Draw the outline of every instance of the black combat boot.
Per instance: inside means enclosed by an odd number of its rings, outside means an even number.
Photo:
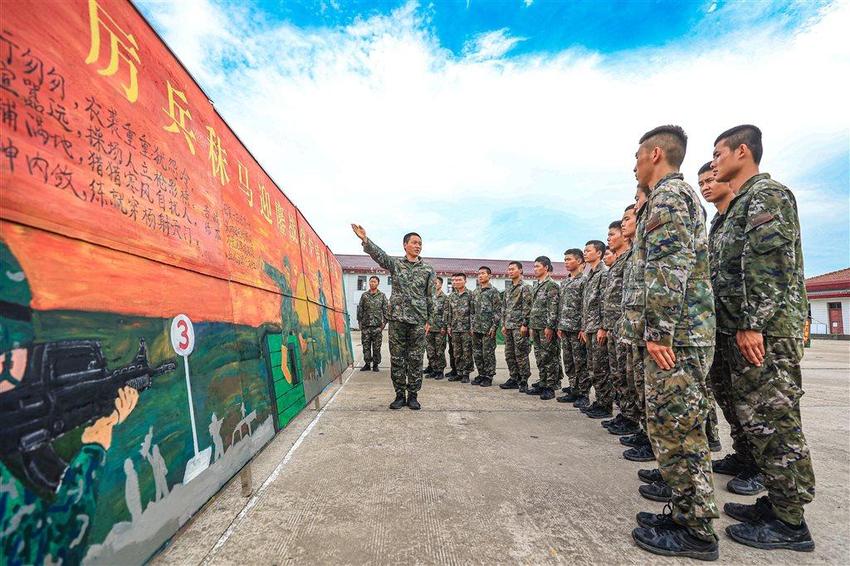
[[[799,526],[789,524],[776,517],[771,508],[762,513],[761,517],[754,521],[745,523],[740,523],[726,527],[727,534],[737,542],[751,547],[768,550],[779,549],[784,549],[797,551],[810,552],[814,550],[815,544],[804,519]]]
[[[606,407],[599,405],[597,409],[592,411],[588,409],[585,413],[586,416],[592,419],[603,419],[612,417],[612,410],[610,407]]]
[[[604,428],[608,428],[613,425],[618,425],[623,422],[623,417],[622,413],[618,413],[613,419],[604,420],[599,424]]]
[[[712,469],[714,473],[735,476],[739,473],[744,470],[744,465],[740,458],[734,453],[730,454],[727,454],[724,458],[712,461]]]
[[[435,380],[441,380],[445,377],[442,371],[434,371],[436,372],[432,373],[432,378]]]
[[[527,379],[522,379],[518,381],[518,392],[521,393],[527,393],[528,388]]]
[[[507,381],[499,385],[499,388],[505,390],[514,389],[518,389],[519,385],[516,379],[511,376]]]
[[[661,514],[646,512],[640,512],[636,514],[636,521],[640,527],[649,529],[652,528],[673,528],[676,524],[672,518],[672,508],[671,503],[668,502],[665,506]]]
[[[758,470],[750,469],[742,471],[733,478],[727,482],[726,486],[729,491],[735,494],[752,496],[767,490],[764,485],[764,477]]]
[[[540,400],[550,400],[555,398],[554,388],[545,387],[547,388],[541,388],[541,392],[539,396]]]
[[[580,395],[573,404],[573,406],[579,409],[583,409],[590,405],[590,399],[585,395]]]
[[[539,386],[539,382],[535,384],[532,384],[527,390],[525,394],[538,396],[542,394],[543,390],[544,389]]]
[[[481,381],[480,386],[483,387],[488,387],[492,386],[492,377],[483,377]]]
[[[530,385],[531,388],[535,388],[535,387],[539,388],[539,387],[541,383],[542,382],[538,381],[531,384]]]
[[[425,375],[427,376],[432,373],[432,370],[430,366],[428,366],[422,370],[423,375]]]
[[[404,390],[396,392],[396,397],[394,401],[389,405],[389,408],[395,410],[400,409],[407,404]]]
[[[457,376],[457,373],[455,369],[453,367],[446,375],[447,378],[449,378]]]
[[[420,410],[421,406],[417,399],[417,392],[409,392],[407,400],[407,406],[412,410]]]
[[[639,424],[629,419],[624,417],[622,424],[617,426],[610,426],[608,430],[610,434],[621,436],[637,434],[641,430]]]
[[[465,376],[461,376],[460,382],[465,384],[470,383],[470,379],[468,375],[463,375]]]
[[[708,443],[710,451],[713,452],[718,452],[722,451],[722,444],[720,440],[718,439],[709,439]]]
[[[773,517],[772,507],[767,496],[763,496],[758,498],[754,504],[744,504],[729,502],[724,505],[723,509],[724,513],[736,520],[746,523],[757,521],[763,517]]]
[[[478,376],[477,374],[473,380],[472,378],[471,385],[481,385],[481,383],[483,378],[479,373]]]
[[[372,366],[372,371],[375,372],[379,372],[379,367],[377,363],[374,363]]]
[[[645,432],[641,430],[637,433],[631,436],[622,437],[619,439],[620,443],[626,446],[633,447],[638,447],[649,444],[649,440]]]
[[[580,407],[580,411],[585,414],[589,412],[597,410],[600,406],[595,400],[594,402],[590,404],[583,407]]]
[[[561,388],[561,392],[567,394],[573,393],[572,392],[572,387],[568,386]]]
[[[370,363],[366,363],[361,367],[360,371],[368,371],[372,368],[371,367]]]
[[[449,373],[448,375],[447,373],[447,381],[450,382],[456,382],[461,381],[462,377],[456,374]]]
[[[672,496],[672,489],[665,481],[661,480],[650,484],[640,485],[638,490],[641,496],[650,500],[664,502],[666,502],[670,500]]]
[[[676,557],[684,557],[708,561],[713,561],[719,558],[718,544],[716,540],[707,541],[693,535],[689,529],[674,523],[668,526],[651,528],[639,527],[633,530],[632,535],[637,545],[643,549],[658,555]]]
[[[637,474],[640,480],[647,484],[651,484],[657,481],[663,481],[663,478],[659,469],[657,467],[652,469],[642,469],[638,470]]]
[[[565,396],[558,398],[558,402],[569,403],[574,403],[580,399],[581,395],[577,391],[572,391]]]
[[[629,461],[642,462],[647,462],[654,461],[655,457],[651,447],[649,444],[644,444],[639,447],[631,448],[623,452],[623,457]]]

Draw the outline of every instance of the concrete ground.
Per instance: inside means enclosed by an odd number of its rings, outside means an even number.
[[[348,372],[342,386],[335,382],[322,396],[322,410],[307,409],[252,461],[254,496],[241,497],[239,478],[234,478],[152,561],[157,564],[395,564],[596,563],[600,564],[683,563],[649,554],[635,547],[630,535],[638,510],[661,512],[663,505],[645,500],[637,494],[639,465],[622,459],[623,447],[595,421],[566,406],[509,391],[426,379],[420,395],[422,411],[386,409],[393,397],[386,351],[379,373]],[[732,542],[722,530],[733,521],[724,515],[715,523],[720,537],[720,562],[733,564],[848,564],[850,555],[850,343],[816,340],[804,357],[804,428],[813,454],[818,494],[805,513],[817,545],[813,553],[756,550]],[[715,476],[718,506],[728,501],[748,502],[752,499],[730,494],[725,488],[727,476]],[[496,384],[507,379],[501,347],[496,359],[501,361]],[[727,426],[722,423],[724,451],[731,447]]]

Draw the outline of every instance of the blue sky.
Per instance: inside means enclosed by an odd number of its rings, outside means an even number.
[[[253,3],[212,0],[139,1],[140,9],[195,76],[225,118],[336,253],[361,251],[347,224],[358,221],[390,253],[401,253],[400,235],[413,228],[424,235],[424,255],[527,259],[544,253],[558,259],[563,250],[604,236],[606,227],[631,200],[634,191],[633,154],[640,134],[661,123],[680,123],[691,136],[683,173],[695,185],[696,169],[709,158],[715,134],[737,123],[756,123],[764,131],[765,155],[762,168],[795,190],[801,211],[807,275],[850,266],[850,114],[846,110],[850,56],[845,30],[850,29],[850,4],[808,1],[744,2],[702,1],[530,1],[370,2],[262,0]]]

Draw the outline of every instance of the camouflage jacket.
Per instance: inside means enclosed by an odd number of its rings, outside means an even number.
[[[622,302],[624,271],[628,250],[619,256],[608,270],[603,293],[603,315],[602,328],[616,336],[618,336],[617,324],[623,312]]]
[[[533,329],[540,330],[547,328],[556,329],[558,321],[558,315],[559,311],[558,306],[560,290],[558,284],[548,276],[543,280],[535,282],[532,289],[532,301],[529,319],[529,327]]]
[[[601,260],[595,268],[588,272],[583,290],[581,329],[587,332],[595,332],[602,327],[602,296],[607,275],[606,274],[608,269]]]
[[[429,318],[433,309],[433,303],[435,272],[430,265],[419,259],[414,262],[408,261],[406,257],[394,258],[388,255],[369,238],[362,244],[364,251],[374,259],[378,265],[390,272],[392,279],[392,289],[389,303],[388,316],[390,320],[414,324],[424,325]]]
[[[716,323],[708,260],[708,246],[705,222],[706,214],[696,194],[680,173],[672,173],[662,178],[653,189],[647,202],[647,216],[644,236],[639,250],[644,259],[645,302],[644,313],[645,322],[644,339],[669,346],[690,347],[714,347]]]
[[[447,297],[445,308],[445,317],[446,327],[453,331],[464,332],[469,332],[472,328],[472,300],[471,293],[467,288],[461,293],[455,292]]]
[[[710,276],[713,289],[715,289],[717,281],[719,264],[718,262],[719,254],[719,240],[716,235],[717,230],[721,226],[724,214],[717,212],[712,219],[709,230],[709,260]]]
[[[374,294],[367,290],[362,295],[357,307],[357,319],[360,327],[374,327],[383,325],[387,319],[388,303],[385,294],[379,290]]]
[[[434,295],[434,306],[429,323],[432,331],[438,331],[447,327],[447,320],[445,317],[445,311],[447,300],[447,295],[441,290]]]
[[[583,272],[579,272],[579,275],[575,277],[571,276],[561,282],[560,287],[559,310],[558,329],[567,332],[578,332],[581,330],[582,308],[583,291],[586,280]]]
[[[717,251],[717,271],[713,282],[717,307],[718,327],[725,333],[733,333],[740,329],[760,330],[764,335],[772,336],[802,338],[808,307],[804,278],[799,217],[795,198],[791,190],[762,173],[754,176],[740,187],[714,232]]]
[[[479,287],[472,291],[472,330],[477,333],[488,333],[495,330],[501,326],[502,308],[502,301],[498,291],[492,285],[485,288]]]
[[[531,289],[521,279],[519,285],[513,285],[505,291],[504,298],[504,303],[503,324],[506,329],[515,329],[524,325],[528,327],[531,308]]]
[[[644,259],[642,249],[645,228],[646,208],[645,204],[637,213],[636,230],[631,249],[624,256],[623,296],[622,301],[623,313],[617,326],[616,336],[622,341],[637,346],[644,345],[643,335],[645,326],[644,321]]]

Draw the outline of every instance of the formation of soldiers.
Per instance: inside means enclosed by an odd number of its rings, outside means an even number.
[[[367,252],[394,276],[389,314],[393,382],[398,396],[390,408],[404,407],[406,390],[416,404],[422,376],[444,379],[446,341],[448,337],[451,365],[447,380],[489,387],[495,374],[495,338],[498,327],[504,336],[509,379],[499,386],[551,401],[567,377],[558,401],[579,409],[627,446],[624,459],[657,463],[657,468],[639,470],[639,493],[648,499],[667,503],[663,514],[638,513],[632,536],[638,546],[656,554],[714,560],[719,557],[718,538],[711,522],[720,515],[714,496],[714,474],[732,475],[726,489],[741,495],[766,494],[751,504],[726,503],[723,512],[741,522],[725,529],[734,541],[761,549],[813,550],[814,544],[802,511],[814,496],[814,473],[800,418],[802,339],[807,310],[798,212],[793,192],[758,169],[762,153],[761,130],[744,124],[721,133],[715,141],[712,159],[698,170],[698,188],[717,211],[707,230],[705,209],[679,170],[686,154],[687,136],[679,126],[660,126],[640,137],[634,170],[637,181],[635,200],[608,228],[607,246],[597,239],[563,253],[569,277],[559,285],[551,279],[552,263],[546,255],[535,258],[533,287],[523,284],[523,264],[512,261],[506,269],[512,283],[501,296],[490,284],[491,269],[483,265],[478,272],[478,289],[467,291],[465,274],[453,274],[449,296],[442,292],[443,281],[417,257],[422,246],[399,261],[389,258],[354,224]],[[733,453],[712,462],[710,452],[720,450],[715,403],[730,424]],[[398,313],[417,311],[417,330],[394,331]],[[530,385],[530,349],[534,350],[539,380]],[[421,372],[422,350],[427,342],[428,366]],[[469,380],[474,366],[479,375]]]

